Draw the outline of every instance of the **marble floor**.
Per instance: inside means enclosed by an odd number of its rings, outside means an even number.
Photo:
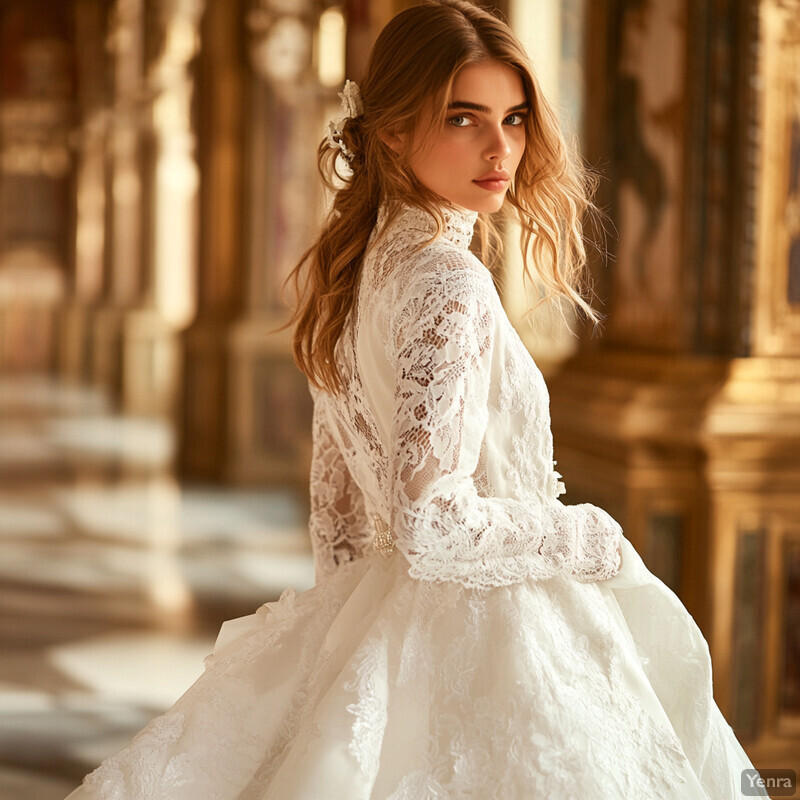
[[[125,743],[151,718],[171,705],[201,671],[222,620],[251,613],[290,585],[301,591],[313,585],[313,571],[303,498],[286,491],[229,489],[179,483],[170,469],[175,445],[172,429],[162,420],[117,415],[98,393],[40,378],[17,380],[0,381],[0,799],[5,800],[62,800],[86,772]]]

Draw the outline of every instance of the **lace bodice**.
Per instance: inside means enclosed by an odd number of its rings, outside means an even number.
[[[603,511],[592,505],[565,506],[557,497],[564,489],[554,468],[547,388],[539,371],[504,312],[490,272],[469,250],[476,213],[445,210],[446,227],[432,243],[437,228],[434,218],[422,210],[402,205],[393,217],[383,205],[365,256],[355,302],[335,354],[346,388],[338,396],[312,387],[314,403],[310,525],[318,578],[368,552],[378,523],[388,525],[412,577],[432,581],[455,581],[472,588],[488,588],[567,572],[583,582],[608,578],[619,570],[619,525]]]

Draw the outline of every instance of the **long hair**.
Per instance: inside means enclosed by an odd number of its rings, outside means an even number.
[[[340,152],[323,139],[318,150],[318,166],[326,187],[333,192],[332,207],[319,235],[286,278],[293,281],[299,301],[287,326],[296,323],[292,345],[295,362],[313,385],[338,393],[343,383],[333,354],[354,301],[364,255],[381,203],[397,201],[423,209],[432,215],[441,234],[445,224],[441,208],[442,199],[421,184],[408,167],[409,149],[397,153],[382,140],[382,132],[404,133],[403,141],[411,142],[423,123],[436,130],[444,124],[456,74],[467,65],[490,61],[506,64],[520,75],[530,110],[525,118],[526,146],[502,211],[520,222],[524,277],[532,283],[531,264],[548,296],[564,298],[596,322],[597,315],[581,294],[586,258],[581,219],[592,205],[593,176],[567,147],[554,112],[542,94],[522,45],[504,21],[465,0],[425,0],[397,15],[383,28],[374,46],[360,87],[364,112],[343,125],[342,139],[352,156],[352,175],[343,175],[336,169]],[[494,274],[502,244],[497,229],[487,214],[479,217],[483,255]],[[422,119],[422,109],[434,108],[433,119]]]

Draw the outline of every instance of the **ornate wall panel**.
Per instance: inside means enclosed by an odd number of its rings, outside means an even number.
[[[781,604],[782,614],[780,635],[783,643],[783,656],[779,676],[779,708],[786,725],[796,729],[800,723],[800,525],[792,519],[792,526],[783,538],[781,589],[782,593]]]
[[[286,321],[293,298],[291,289],[284,294],[284,281],[317,232],[323,217],[324,207],[315,154],[323,134],[327,111],[338,109],[340,85],[324,85],[319,65],[320,21],[326,4],[307,0],[290,10],[262,0],[254,5],[264,11],[259,25],[249,18],[251,79],[247,99],[250,117],[247,140],[250,169],[246,187],[248,206],[245,313],[231,330],[230,351],[232,373],[229,394],[231,407],[236,409],[229,428],[230,456],[225,475],[240,482],[264,481],[294,485],[301,496],[306,497],[310,450],[311,403],[306,379],[293,362],[290,331],[272,332]],[[273,42],[282,30],[292,30],[292,58],[274,58]]]
[[[760,355],[800,355],[800,3],[796,0],[766,0],[761,5],[760,136],[760,171],[758,187],[759,214],[757,219],[758,265],[755,292],[757,297],[753,352]]]
[[[686,190],[684,171],[686,139],[687,24],[688,12],[686,0],[663,0],[657,3],[643,3],[639,0],[614,0],[606,4],[608,43],[605,51],[607,91],[604,117],[606,147],[604,157],[609,158],[610,212],[618,233],[613,252],[614,263],[607,335],[608,341],[630,341],[634,336],[642,346],[666,350],[678,348],[682,337],[683,283],[683,232],[682,211]]]
[[[757,110],[752,77],[757,66],[758,12],[756,3],[719,0],[713,3],[690,3],[688,7],[690,27],[688,113],[685,131],[687,156],[684,169],[687,189],[683,211],[686,267],[684,274],[683,346],[697,353],[745,355],[749,349],[754,244],[753,227],[755,200]]]
[[[735,605],[734,610],[731,667],[732,678],[731,689],[731,722],[742,735],[749,739],[755,738],[762,722],[763,704],[762,700],[763,672],[761,659],[752,657],[755,653],[764,652],[763,630],[765,615],[764,567],[767,533],[763,528],[747,527],[739,530],[736,546],[736,567],[734,589]]]
[[[800,709],[797,702],[800,679],[800,654],[798,650],[798,611],[800,591],[798,584],[798,556],[800,539],[796,503],[780,491],[758,486],[755,472],[748,481],[740,479],[744,471],[729,467],[727,476],[720,468],[711,475],[715,539],[711,554],[717,572],[730,578],[713,582],[714,625],[710,642],[715,663],[714,678],[715,694],[755,764],[762,768],[798,768],[800,761]],[[729,461],[737,462],[737,454],[728,452]]]

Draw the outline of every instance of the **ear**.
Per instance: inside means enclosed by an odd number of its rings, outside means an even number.
[[[380,131],[379,135],[384,144],[396,153],[399,153],[403,146],[405,141],[405,136],[406,135],[385,129]]]

